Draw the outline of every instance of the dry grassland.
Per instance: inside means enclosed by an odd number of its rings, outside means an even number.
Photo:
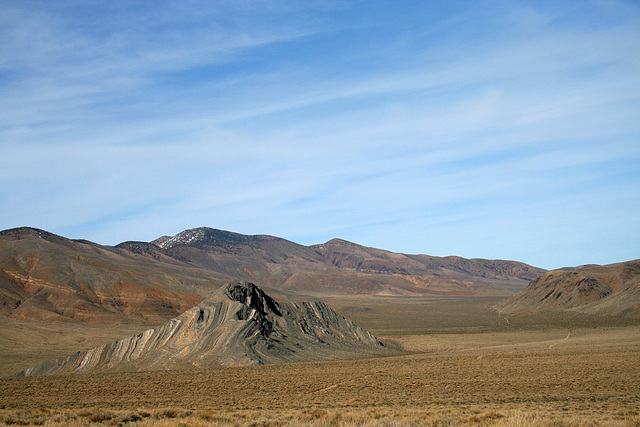
[[[345,300],[339,310],[379,335],[404,347],[408,354],[385,358],[324,363],[307,363],[194,371],[154,372],[9,379],[0,379],[0,422],[7,424],[74,425],[104,424],[149,426],[154,425],[292,425],[335,426],[482,425],[511,426],[539,425],[578,426],[603,425],[640,426],[640,326],[594,327],[512,326],[487,308],[489,301],[467,301],[466,321],[447,323],[446,317],[457,317],[443,302],[431,309],[445,317],[432,318],[419,303],[410,311],[411,304],[402,301],[395,309],[387,304],[380,308],[378,299],[359,304]],[[449,307],[459,309],[465,302],[456,299]],[[361,320],[345,312],[360,310]]]
[[[129,324],[109,325],[96,325],[76,323],[58,323],[34,322],[0,318],[0,377],[10,375],[47,360],[67,356],[79,350],[88,349],[129,336],[136,334],[156,325],[140,322],[133,322]]]

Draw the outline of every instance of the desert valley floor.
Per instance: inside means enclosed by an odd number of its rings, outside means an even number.
[[[336,311],[377,335],[397,352],[389,357],[336,362],[302,363],[189,371],[128,373],[0,379],[0,422],[7,424],[84,425],[96,423],[119,425],[503,425],[640,425],[640,326],[620,318],[583,318],[571,316],[501,316],[492,306],[501,300],[487,297],[391,298],[353,296],[325,299]],[[74,340],[67,339],[70,325],[41,325],[13,323],[0,331],[1,373],[5,376],[41,360],[62,355],[130,334],[145,325],[130,324],[122,328],[91,326],[82,331],[73,330]],[[31,335],[19,345],[10,346],[13,334]]]

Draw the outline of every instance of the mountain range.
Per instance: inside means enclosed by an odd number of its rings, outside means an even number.
[[[403,254],[367,247],[339,239],[308,247],[278,237],[262,235],[251,236],[203,227],[145,242],[127,241],[112,247],[84,240],[70,239],[39,229],[24,227],[0,231],[0,342],[7,373],[23,370],[22,375],[167,369],[342,359],[390,352],[374,336],[339,315],[322,301],[367,301],[385,314],[384,306],[400,301],[391,312],[396,316],[403,304],[437,304],[441,296],[452,301],[471,301],[497,313],[509,326],[511,319],[555,319],[573,325],[635,324],[640,318],[640,260],[602,266],[590,265],[548,271],[513,261]],[[50,342],[47,330],[58,334]]]
[[[323,244],[306,246],[273,236],[259,235],[250,236],[206,227],[186,230],[174,236],[163,236],[151,242],[124,242],[115,246],[106,246],[84,240],[69,239],[35,228],[24,227],[0,231],[0,315],[14,319],[55,321],[118,322],[125,318],[140,318],[156,324],[174,317],[213,295],[223,284],[234,281],[250,281],[275,294],[285,295],[290,299],[341,294],[390,295],[480,295],[509,296],[523,290],[530,281],[544,274],[545,270],[514,261],[475,259],[402,254],[363,246],[340,239],[333,239]]]

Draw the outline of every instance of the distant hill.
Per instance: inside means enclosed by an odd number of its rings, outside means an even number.
[[[336,313],[322,302],[298,303],[278,303],[253,284],[244,282],[229,284],[221,288],[214,296],[164,324],[131,337],[62,358],[46,362],[20,372],[17,376],[23,376],[118,371],[133,371],[221,366],[239,366],[304,361],[335,360],[362,355],[381,354],[385,349],[377,338]]]
[[[553,311],[572,311],[578,313],[604,315],[640,315],[640,260],[601,266],[585,266],[571,270],[562,270],[548,272],[530,283],[524,291],[508,300],[500,309],[502,313]]]
[[[184,231],[172,237],[166,236],[150,242],[160,248],[163,254],[190,265],[233,276],[241,280],[249,280],[277,289],[316,293],[378,294],[383,295],[412,295],[416,294],[475,295],[479,294],[508,295],[523,289],[529,281],[543,274],[545,270],[514,261],[471,259],[456,257],[436,257],[425,255],[406,255],[363,246],[340,239],[334,239],[324,244],[304,246],[277,237],[260,235],[250,236],[204,227]]]
[[[513,295],[546,271],[520,262],[401,254],[363,246],[337,239],[319,245],[305,246],[277,237],[260,235],[252,236],[208,228],[186,230],[174,236],[165,236],[152,242],[124,242],[114,247],[101,245],[84,240],[72,240],[38,229],[24,227],[0,232],[0,316],[26,320],[104,322],[136,317],[158,324],[183,312],[212,294],[225,283],[238,280],[253,282],[273,293],[299,298],[339,294],[394,295]]]
[[[27,228],[0,231],[0,315],[16,319],[50,321],[77,320],[87,322],[99,322],[118,321],[130,317],[138,317],[155,323],[177,315],[199,303],[203,298],[192,288],[197,282],[207,280],[198,276],[171,258],[160,254],[154,259],[145,255],[88,242],[70,240],[42,230]]]

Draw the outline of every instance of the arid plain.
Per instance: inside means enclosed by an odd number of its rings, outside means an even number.
[[[500,315],[494,306],[504,298],[490,297],[407,297],[342,296],[324,299],[336,311],[377,335],[396,351],[393,356],[337,362],[301,363],[199,370],[104,374],[0,379],[0,422],[7,424],[82,425],[97,423],[120,425],[454,425],[640,425],[640,326],[630,318],[569,315]],[[128,335],[143,325],[130,324],[122,328],[89,326],[84,334],[74,330],[74,340],[65,340],[65,328],[76,327],[62,324],[36,328],[30,323],[13,323],[0,334],[6,343],[8,334],[32,334],[22,347],[2,347],[2,374],[8,374],[37,362]]]

